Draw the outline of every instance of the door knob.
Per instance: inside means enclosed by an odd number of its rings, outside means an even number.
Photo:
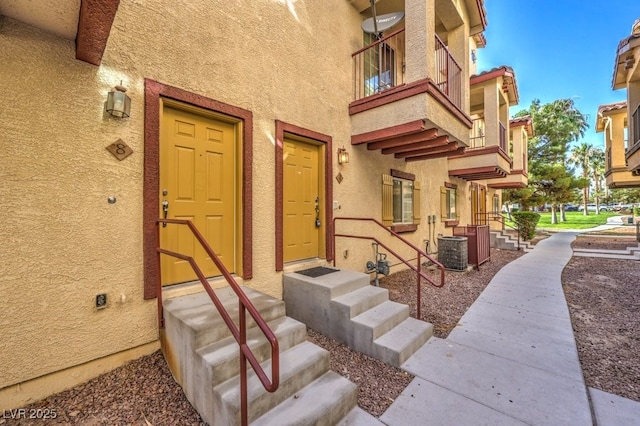
[[[163,217],[165,219],[167,218],[168,214],[169,204],[168,200],[164,199],[162,203]],[[166,227],[166,222],[163,222],[163,227]]]

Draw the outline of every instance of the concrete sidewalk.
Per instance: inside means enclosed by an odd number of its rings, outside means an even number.
[[[499,272],[446,339],[432,338],[401,367],[417,376],[379,420],[388,425],[604,425],[640,425],[640,403],[593,390],[591,397],[584,382],[568,310],[561,283],[561,273],[573,254],[570,245],[577,233],[564,231],[538,243],[534,250],[509,264]]]

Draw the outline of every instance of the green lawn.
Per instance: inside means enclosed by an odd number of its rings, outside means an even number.
[[[583,212],[566,212],[566,222],[560,222],[556,224],[551,224],[551,213],[540,213],[540,221],[538,222],[537,229],[582,229],[595,227],[607,223],[607,218],[609,217],[618,215],[617,213],[609,212],[605,212],[598,214],[590,211],[588,216],[584,216]],[[560,218],[560,214],[558,213],[558,221]]]

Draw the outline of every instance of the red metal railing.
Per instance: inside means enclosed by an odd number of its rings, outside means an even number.
[[[160,219],[155,223],[186,225],[210,257],[238,298],[239,302],[239,329],[213,290],[207,279],[192,257],[157,247],[158,257],[163,254],[175,257],[189,262],[195,273],[232,334],[239,345],[240,353],[241,421],[243,426],[248,424],[247,360],[265,389],[269,392],[275,392],[279,386],[279,346],[277,338],[253,304],[247,297],[221,261],[192,222],[188,220],[168,219]],[[271,379],[268,378],[264,370],[247,344],[247,323],[246,314],[247,310],[268,341],[271,347],[271,362],[272,370]],[[162,301],[162,288],[160,277],[157,284],[159,328],[164,328]]]
[[[640,144],[640,104],[632,114],[632,126],[631,143],[629,147],[630,148],[639,144]]]
[[[477,118],[473,120],[472,135],[470,139],[470,144],[467,150],[478,148],[485,148],[485,131],[484,133],[485,122],[483,118]]]
[[[430,284],[436,287],[442,287],[445,283],[445,270],[444,266],[431,256],[390,229],[377,220],[372,218],[338,217],[334,217],[333,222],[333,247],[336,248],[336,237],[352,238],[369,240],[373,241],[381,246],[416,273],[417,281],[417,313],[416,318],[421,320],[421,278],[425,280]],[[416,251],[417,257],[417,262],[415,266],[394,251],[389,247],[374,237],[358,235],[335,233],[337,220],[350,221],[358,221],[373,222],[409,247]],[[423,256],[436,265],[441,271],[440,281],[439,285],[435,282],[425,273],[421,270],[421,256]],[[334,255],[333,265],[336,266],[336,260]]]
[[[404,83],[404,75],[401,69],[405,61],[405,30],[402,28],[376,41],[352,54],[354,70],[354,100],[358,100],[384,91]]]
[[[434,79],[437,86],[451,101],[455,105],[459,108],[462,108],[462,70],[441,39],[436,33],[435,38],[436,68],[436,74]]]
[[[466,226],[457,226],[453,228],[453,236],[463,236],[467,238],[468,256],[468,263],[475,265],[479,269],[480,265],[487,261],[489,261],[491,257],[490,248],[490,229],[489,225],[470,225]]]

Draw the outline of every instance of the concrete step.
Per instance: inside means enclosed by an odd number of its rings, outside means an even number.
[[[269,425],[290,426],[308,425],[329,426],[336,425],[349,414],[357,403],[357,386],[348,380],[333,371],[329,371],[298,391],[280,404],[253,422],[253,426]]]
[[[201,292],[162,301],[166,324],[170,323],[178,328],[180,333],[186,338],[189,347],[195,349],[232,335],[207,293]],[[285,306],[284,302],[246,287],[242,288],[266,322],[285,315]],[[214,292],[234,322],[238,324],[238,314],[239,310],[238,299],[234,292],[228,288],[214,290]],[[255,327],[255,321],[247,314],[247,327]]]
[[[376,358],[388,364],[398,366],[402,364],[433,336],[433,325],[424,321],[418,320],[414,318],[408,318],[373,342],[374,346],[379,355]]]
[[[353,327],[353,332],[350,337],[351,341],[349,346],[358,351],[376,358],[377,352],[374,347],[374,341],[398,325],[409,317],[409,306],[391,301],[387,301],[357,316],[352,319]]]
[[[309,342],[304,342],[280,354],[280,385],[277,391],[272,393],[266,392],[252,368],[248,373],[248,392],[249,422],[254,421],[324,374],[329,370],[329,352]],[[211,415],[202,416],[211,426],[240,424],[240,377],[234,377],[219,385],[214,387],[214,398]],[[271,360],[261,364],[267,376],[271,378]]]
[[[347,319],[350,319],[388,300],[389,298],[389,293],[387,289],[370,285],[366,286],[333,299],[332,303],[338,314]]]
[[[229,337],[201,348],[195,352],[202,361],[203,370],[200,375],[205,375],[214,383],[221,383],[239,374],[239,346],[234,337]],[[307,340],[306,326],[302,323],[289,317],[282,317],[267,323],[277,338],[280,352],[285,351]],[[260,329],[256,327],[247,332],[247,344],[259,362],[263,362],[271,357],[271,346]]]
[[[330,337],[332,320],[331,300],[356,290],[369,286],[369,276],[365,274],[346,270],[338,270],[335,272],[315,278],[296,273],[288,273],[283,275],[283,297],[287,307],[287,315],[304,323],[309,327]]]
[[[518,242],[516,238],[509,234],[499,231],[492,230],[490,233],[490,243],[491,247],[492,247],[504,250],[518,250]],[[525,251],[533,248],[530,243],[520,240],[520,249]]]
[[[341,426],[381,426],[385,424],[381,422],[376,418],[358,407],[356,407],[345,417],[336,425]]]

